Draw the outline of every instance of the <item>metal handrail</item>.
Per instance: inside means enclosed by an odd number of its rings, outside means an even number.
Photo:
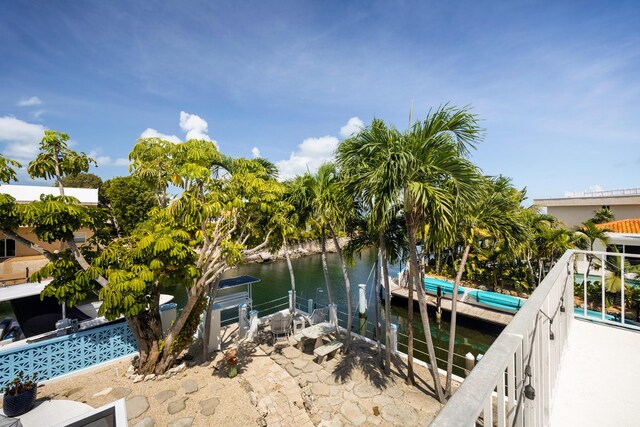
[[[484,425],[492,425],[493,409],[492,396],[495,389],[498,394],[498,402],[505,399],[505,370],[508,374],[507,416],[511,424],[522,425],[523,412],[522,387],[514,388],[512,380],[520,381],[526,366],[530,367],[537,383],[542,381],[545,374],[549,376],[549,366],[541,364],[538,357],[532,361],[532,354],[540,352],[543,347],[549,352],[553,352],[558,361],[566,342],[573,306],[573,281],[567,283],[572,273],[570,267],[574,251],[567,251],[556,264],[488,350],[481,360],[433,421],[431,426],[472,426],[482,414]],[[551,301],[550,296],[562,303],[567,296],[571,298],[566,303],[571,310],[560,310],[565,327],[559,329],[555,341],[561,347],[551,349],[548,339],[538,334],[539,342],[535,341],[538,328],[542,329],[549,324],[539,313],[548,313],[555,309],[555,301]],[[549,385],[545,384],[538,389],[541,395],[532,410],[538,419],[549,415],[544,412],[545,400],[551,399],[544,391]],[[498,425],[506,426],[505,413],[499,411]],[[559,290],[561,278],[565,278],[564,288]],[[560,334],[560,329],[566,332]]]

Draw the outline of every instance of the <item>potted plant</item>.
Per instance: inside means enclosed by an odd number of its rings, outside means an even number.
[[[237,374],[237,364],[238,360],[237,355],[237,350],[236,348],[232,348],[226,353],[225,358],[226,363],[227,361],[228,369],[228,377],[231,378],[235,377]]]
[[[35,403],[37,390],[37,374],[33,373],[30,377],[25,375],[23,371],[20,371],[14,380],[7,384],[4,389],[3,408],[5,415],[11,417],[22,415],[32,409]]]

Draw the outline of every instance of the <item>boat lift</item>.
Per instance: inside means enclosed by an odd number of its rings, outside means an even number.
[[[239,330],[240,334],[243,338],[253,330],[257,329],[257,311],[250,310],[253,302],[252,295],[252,285],[261,281],[259,279],[248,275],[244,275],[220,280],[218,287],[218,291],[230,289],[237,289],[237,291],[232,293],[216,296],[211,307],[210,321],[209,344],[208,348],[210,352],[220,350],[221,344],[222,312],[231,309],[238,309],[238,316]],[[204,321],[202,325],[201,333],[204,333]]]

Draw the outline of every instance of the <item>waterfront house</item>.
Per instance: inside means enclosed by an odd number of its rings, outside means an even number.
[[[571,228],[577,226],[593,217],[594,211],[604,208],[609,209],[614,215],[616,219],[620,219],[640,218],[640,188],[633,188],[629,189],[587,192],[577,193],[567,193],[563,198],[557,198],[535,199],[534,204],[547,208],[547,214],[554,216],[564,223],[566,227]]]
[[[35,250],[12,239],[0,232],[0,283],[5,284],[25,283],[29,275],[41,268],[47,263],[47,259]],[[0,185],[0,193],[12,196],[17,203],[24,204],[40,199],[40,195],[59,195],[59,189],[54,187],[19,185]],[[82,205],[89,206],[98,206],[98,189],[65,188],[65,194],[74,197],[79,200]],[[25,225],[19,228],[18,235],[49,251],[54,252],[65,249],[65,243],[57,241],[52,243],[43,242],[37,238],[30,227]],[[82,246],[93,234],[90,229],[81,229],[74,232],[74,240]]]

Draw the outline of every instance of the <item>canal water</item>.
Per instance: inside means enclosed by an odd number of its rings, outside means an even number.
[[[287,295],[291,288],[289,272],[285,260],[261,264],[244,264],[225,273],[225,277],[247,275],[259,278],[260,282],[253,285],[253,305],[261,317],[287,307],[288,303]],[[354,315],[353,330],[374,339],[373,331],[374,313],[373,274],[372,270],[375,260],[375,251],[369,250],[363,252],[347,270],[351,281],[351,295]],[[464,355],[470,352],[474,357],[485,353],[501,331],[500,327],[473,319],[469,319],[459,316],[454,361],[454,374],[463,375]],[[307,310],[309,298],[314,299],[314,307],[323,307],[328,304],[320,254],[292,259],[296,282],[298,307]],[[414,323],[409,325],[407,319],[407,301],[399,298],[393,298],[391,310],[391,322],[398,325],[398,349],[406,354],[407,348],[407,334],[409,327],[414,328],[415,356],[421,360],[428,361],[427,351],[423,329],[417,305],[414,305]],[[345,287],[337,254],[328,254],[328,264],[334,301],[338,306],[340,326],[346,327],[347,316]],[[446,312],[440,323],[436,322],[434,310],[430,309],[430,326],[440,368],[446,362],[449,339],[449,324]],[[358,299],[358,284],[366,284],[366,292],[368,304],[366,322],[358,317],[357,309]],[[179,309],[185,305],[186,291],[182,288],[163,289],[163,293],[173,294]],[[9,302],[0,304],[0,314],[2,318],[13,315]],[[234,308],[223,312],[223,320],[232,321],[238,314]],[[384,310],[382,307],[380,315],[382,333],[384,334]],[[390,275],[395,276],[399,270],[399,266],[390,266]]]
[[[260,282],[253,285],[253,305],[259,312],[259,317],[287,307],[287,293],[291,289],[289,271],[285,260],[261,264],[244,264],[225,273],[225,277],[247,275],[259,278]],[[458,323],[454,362],[458,367],[454,372],[459,375],[463,375],[462,368],[464,364],[463,356],[469,352],[475,356],[484,354],[500,333],[503,328],[491,324],[458,316]],[[295,276],[298,306],[306,311],[309,297],[313,299],[316,306],[324,306],[328,304],[320,254],[292,259]],[[373,339],[374,308],[373,279],[372,267],[375,261],[375,250],[363,251],[362,257],[356,258],[354,265],[348,267],[348,272],[351,283],[351,295],[354,319],[353,324],[354,332],[364,332],[363,323],[358,317],[357,309],[358,299],[358,284],[366,284],[367,303],[366,336]],[[391,322],[397,324],[399,334],[398,349],[406,354],[408,328],[413,327],[415,343],[415,356],[422,360],[428,361],[427,351],[423,327],[419,317],[418,306],[414,306],[414,325],[409,325],[407,319],[407,301],[399,298],[393,298],[391,310]],[[328,264],[332,287],[332,295],[338,307],[340,324],[346,328],[346,291],[337,254],[328,254]],[[436,323],[435,314],[431,313],[430,325],[439,364],[442,368],[447,358],[447,350],[449,343],[449,327],[448,316],[444,313],[442,321]],[[179,307],[183,306],[186,295],[184,291],[166,289],[164,293],[173,293]],[[233,320],[238,311],[233,309],[225,312],[222,318]],[[389,271],[394,276],[399,270],[398,266],[391,266]],[[382,308],[380,318],[384,330],[384,308]],[[283,299],[268,303],[279,298]]]

